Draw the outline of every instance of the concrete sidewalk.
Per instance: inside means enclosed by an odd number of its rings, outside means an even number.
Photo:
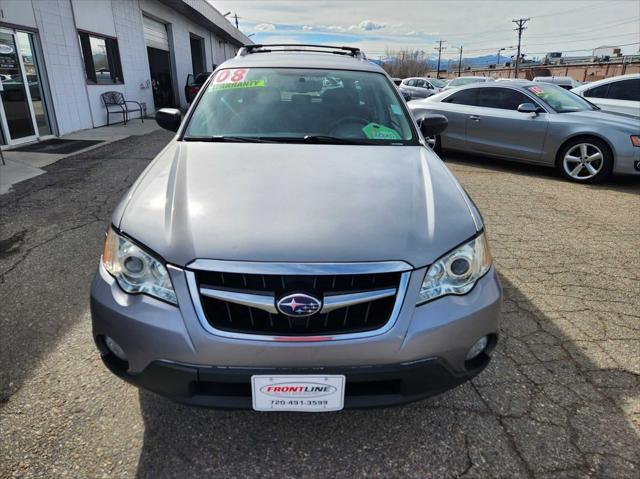
[[[86,152],[91,150],[128,137],[148,134],[160,128],[153,118],[149,118],[143,123],[137,119],[133,119],[125,125],[121,123],[113,125],[79,131],[60,137],[61,139],[76,140],[98,140],[102,142],[77,151],[66,154],[57,154],[33,152],[24,152],[8,150],[3,151],[5,162],[4,166],[0,161],[0,195],[7,193],[13,185],[47,172],[44,168],[66,157]]]

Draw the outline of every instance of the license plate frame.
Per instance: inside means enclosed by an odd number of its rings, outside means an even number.
[[[255,375],[251,376],[252,401],[253,409],[257,411],[270,412],[323,412],[338,411],[344,409],[344,400],[346,379],[344,375],[319,375]]]

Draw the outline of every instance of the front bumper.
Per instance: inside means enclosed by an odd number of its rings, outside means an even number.
[[[614,163],[613,172],[618,174],[639,175],[640,173],[640,147],[633,147],[629,146],[628,148],[618,150]]]
[[[405,364],[364,367],[326,368],[264,368],[260,369],[195,366],[158,361],[153,362],[139,374],[130,374],[121,367],[122,363],[107,352],[102,357],[105,364],[114,374],[134,385],[162,395],[178,402],[196,406],[235,409],[248,409],[252,408],[251,376],[255,374],[268,375],[340,374],[346,376],[344,408],[382,407],[402,404],[425,398],[453,388],[477,375],[488,364],[490,357],[484,353],[474,364],[473,368],[462,374],[456,374],[442,361],[437,358],[432,358]]]
[[[129,295],[120,290],[116,282],[101,266],[91,288],[91,307],[94,337],[109,368],[120,377],[132,383],[178,400],[198,405],[222,407],[250,407],[250,375],[255,374],[319,374],[344,374],[347,378],[346,408],[403,403],[438,393],[455,386],[479,373],[489,361],[489,357],[470,365],[465,359],[467,351],[481,337],[487,335],[497,339],[500,306],[502,295],[500,284],[493,268],[465,296],[446,296],[417,307],[415,301],[425,273],[424,268],[412,272],[402,307],[395,325],[383,334],[357,339],[309,342],[287,342],[226,338],[207,332],[199,321],[189,293],[184,271],[172,267],[170,272],[180,305],[175,307],[144,295]],[[111,361],[104,343],[104,336],[112,337],[126,353],[128,362]],[[350,393],[359,390],[357,384],[372,394]],[[222,394],[216,389],[225,383]]]

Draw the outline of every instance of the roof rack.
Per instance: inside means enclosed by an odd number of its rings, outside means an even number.
[[[254,53],[267,53],[277,51],[289,51],[312,52],[330,53],[342,55],[348,55],[363,60],[367,59],[363,51],[356,47],[323,45],[315,44],[301,44],[283,43],[281,44],[257,44],[245,45],[239,49],[237,56],[245,56]]]

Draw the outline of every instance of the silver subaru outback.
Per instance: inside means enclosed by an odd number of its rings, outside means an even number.
[[[121,379],[181,402],[201,406],[278,411],[331,411],[353,407],[385,406],[417,400],[453,388],[479,373],[488,363],[497,341],[502,290],[492,262],[481,215],[458,182],[423,139],[446,129],[446,118],[436,115],[413,118],[387,74],[355,48],[289,45],[251,45],[220,66],[205,83],[183,121],[180,110],[158,110],[157,123],[177,134],[134,183],[114,212],[90,295],[94,338],[106,366]]]

